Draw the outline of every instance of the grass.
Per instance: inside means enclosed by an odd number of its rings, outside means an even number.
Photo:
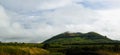
[[[105,50],[100,50],[96,52],[99,53],[101,55],[120,55],[120,52],[116,52]]]
[[[120,55],[120,45],[113,44],[111,45],[105,44],[107,45],[101,45],[103,44],[99,45],[94,44],[90,45],[86,45],[82,44],[84,45],[80,45],[76,44],[78,45],[71,44],[67,45],[55,44],[25,44],[27,43],[23,44],[19,44],[19,42],[17,45],[13,44],[6,44],[0,45],[0,55],[81,55],[79,54],[84,55],[89,55],[87,54],[92,55]]]
[[[0,55],[49,55],[49,51],[39,48],[33,47],[29,48],[31,47],[27,47],[13,46],[0,46]]]

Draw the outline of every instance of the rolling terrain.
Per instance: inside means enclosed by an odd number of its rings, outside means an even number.
[[[47,40],[42,43],[26,43],[10,42],[8,43],[0,42],[0,55],[119,55],[120,53],[120,42],[118,41],[113,40],[108,38],[108,37],[102,35],[95,32],[82,33],[78,32],[74,33],[66,32],[59,34]]]
[[[111,43],[116,41],[110,39],[105,36],[99,34],[95,32],[81,33],[80,32],[74,33],[64,32],[66,33],[59,34],[43,42],[44,43],[50,43],[55,44],[53,43],[58,44],[56,43],[61,44],[70,44],[74,43],[72,44],[77,43],[84,43],[82,44],[89,43]]]

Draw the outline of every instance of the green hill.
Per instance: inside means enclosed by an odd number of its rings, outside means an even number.
[[[80,32],[74,33],[64,32],[66,33],[57,34],[59,35],[54,36],[51,38],[43,42],[44,43],[50,43],[55,44],[53,43],[58,44],[66,44],[79,43],[109,43],[114,42],[114,41],[110,39],[105,36],[99,34],[95,32],[81,33]]]

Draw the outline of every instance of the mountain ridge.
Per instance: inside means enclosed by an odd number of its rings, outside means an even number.
[[[66,32],[59,34],[55,36],[54,36],[51,38],[43,42],[44,43],[51,43],[55,44],[53,43],[58,44],[68,44],[71,43],[69,44],[74,43],[109,43],[114,42],[114,41],[110,39],[106,36],[104,36],[95,32],[82,33],[80,32],[71,33],[69,32]]]

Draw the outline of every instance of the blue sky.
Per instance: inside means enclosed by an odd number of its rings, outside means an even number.
[[[16,0],[0,0],[0,40],[2,41],[9,42],[13,41],[24,42],[41,42],[55,35],[66,31],[75,32],[84,32],[94,31],[107,36],[112,39],[120,40],[119,34],[120,32],[119,27],[120,29],[120,24],[119,26],[120,21],[119,16],[120,18],[120,1],[118,0]]]

